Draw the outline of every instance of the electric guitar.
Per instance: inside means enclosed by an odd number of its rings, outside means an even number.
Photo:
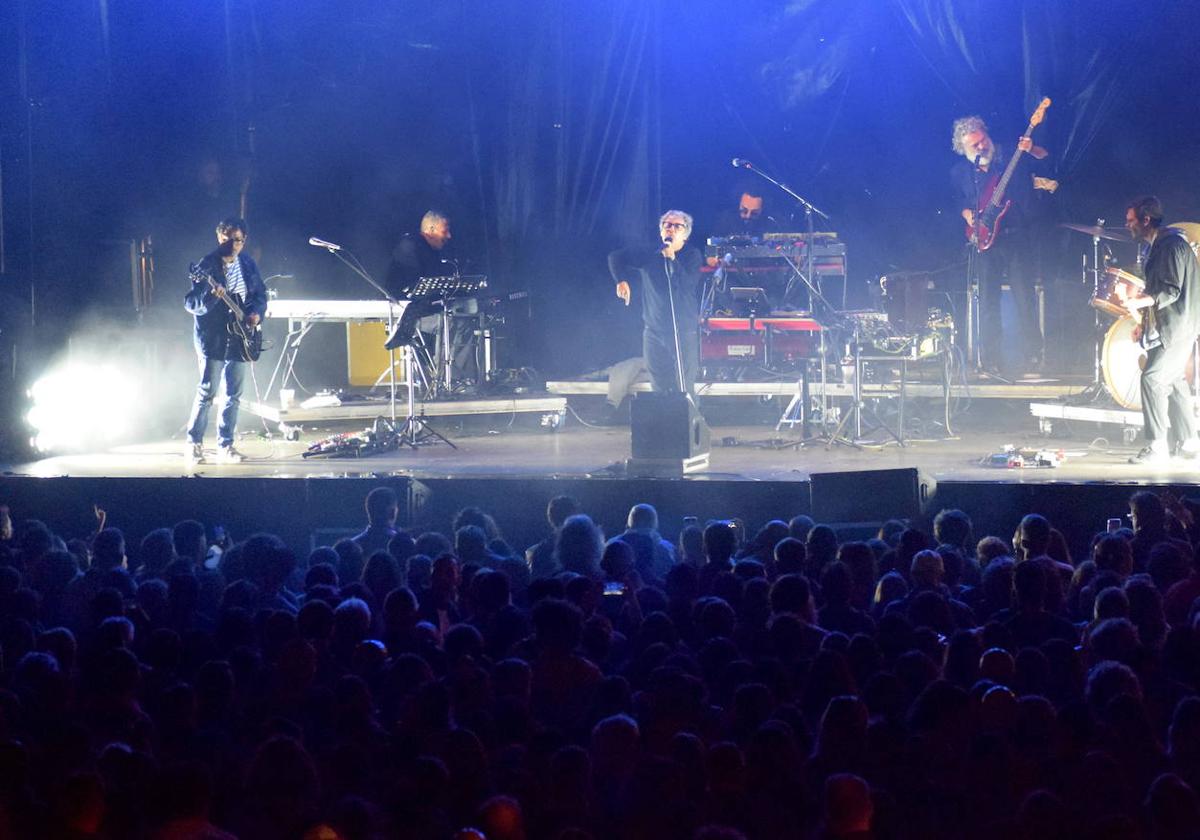
[[[193,283],[206,281],[215,295],[223,301],[228,308],[229,315],[226,326],[232,338],[237,342],[241,357],[244,361],[253,362],[257,361],[262,353],[263,343],[261,322],[253,325],[247,323],[244,309],[245,303],[238,295],[230,291],[197,263],[191,263],[189,267],[189,275]]]
[[[969,241],[981,252],[991,248],[1000,229],[1000,222],[1011,206],[1011,200],[1004,200],[1004,194],[1023,152],[1018,146],[1011,155],[1003,174],[998,177],[994,175],[984,184],[980,194],[980,205],[976,209],[973,224],[966,225],[966,234]],[[1021,139],[1029,138],[1037,126],[1043,121],[1045,112],[1052,102],[1048,97],[1043,99],[1031,117],[1027,128]]]

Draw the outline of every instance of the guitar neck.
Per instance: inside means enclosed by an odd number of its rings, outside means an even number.
[[[242,309],[231,296],[227,289],[216,282],[210,275],[207,279],[214,291],[219,294],[226,304],[235,318],[239,321],[244,320],[244,314]],[[225,294],[221,296],[217,289],[224,289]]]
[[[1015,170],[1017,164],[1023,152],[1018,145],[1010,159],[1007,166],[994,191],[991,198],[991,203],[995,206],[999,206],[1009,182]],[[1028,132],[1021,139],[1026,139],[1029,135]]]

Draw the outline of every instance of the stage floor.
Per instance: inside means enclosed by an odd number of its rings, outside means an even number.
[[[893,442],[880,446],[864,440],[862,448],[812,441],[798,448],[783,445],[800,440],[799,432],[777,432],[769,425],[714,425],[711,464],[707,470],[688,476],[687,480],[804,481],[813,473],[916,467],[939,481],[1018,483],[1077,483],[1090,482],[1191,484],[1200,477],[1200,463],[1183,462],[1162,468],[1129,465],[1124,461],[1141,444],[1123,445],[1118,431],[1093,424],[1076,423],[1070,436],[1040,437],[1035,419],[1026,413],[1004,421],[974,422],[949,439],[911,440],[903,449]],[[618,467],[630,454],[629,426],[589,428],[570,415],[558,431],[493,429],[480,433],[447,433],[458,448],[437,444],[352,458],[302,458],[314,435],[297,442],[249,438],[237,444],[249,460],[241,465],[200,465],[190,472],[185,469],[182,441],[160,440],[82,454],[60,455],[2,467],[7,476],[163,478],[193,474],[207,477],[276,478],[402,476],[417,478],[613,478],[625,475]],[[1066,457],[1058,468],[998,468],[980,463],[986,457],[1006,447],[1062,450]]]

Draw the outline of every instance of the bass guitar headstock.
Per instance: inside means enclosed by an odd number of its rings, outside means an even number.
[[[1044,119],[1046,111],[1051,104],[1051,99],[1047,97],[1042,99],[1040,103],[1032,115],[1029,123],[1029,127],[1026,134],[1030,134],[1034,128],[1041,124]]]

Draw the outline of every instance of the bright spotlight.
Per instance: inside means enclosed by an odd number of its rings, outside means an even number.
[[[68,361],[55,368],[34,383],[29,390],[30,408],[25,419],[33,431],[32,443],[39,452],[68,451],[107,446],[117,442],[133,430],[139,409],[136,386],[132,376],[115,365]]]

